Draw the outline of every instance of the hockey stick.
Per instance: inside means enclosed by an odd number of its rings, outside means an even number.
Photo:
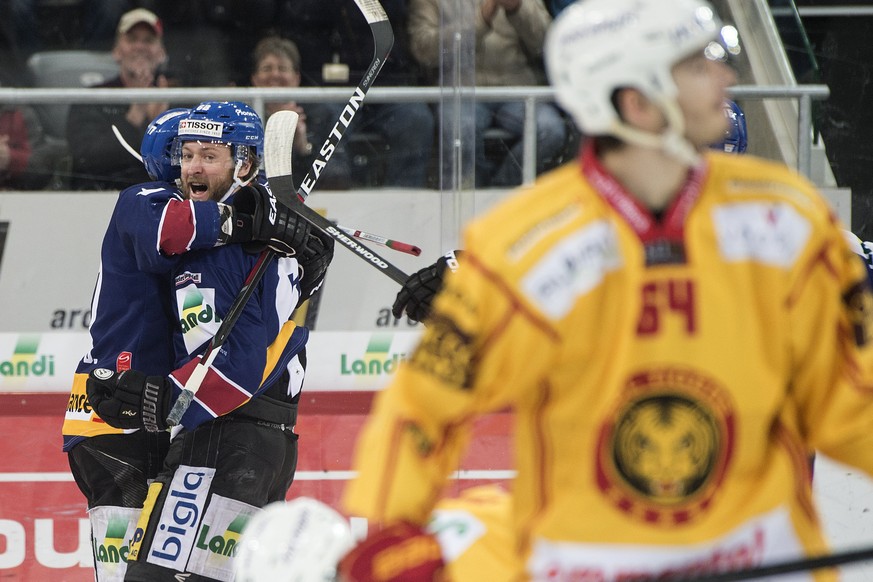
[[[336,225],[340,230],[346,234],[362,239],[402,252],[416,256],[421,255],[421,249],[417,246],[386,238],[381,236],[350,228],[340,225]]]
[[[116,125],[112,124],[111,127],[114,134],[116,138],[123,148],[141,163],[143,162],[142,156],[127,142],[118,129]]]
[[[366,94],[385,62],[393,46],[394,36],[392,27],[383,8],[377,0],[354,0],[357,6],[369,24],[374,41],[374,56],[366,72],[318,152],[307,175],[302,180],[297,196],[302,202],[308,197],[323,169],[334,152],[338,144],[362,103]],[[294,192],[293,185],[289,190]],[[273,192],[278,196],[278,192]]]
[[[732,582],[780,575],[809,570],[813,570],[873,559],[873,546],[859,549],[827,555],[804,558],[755,567],[750,569],[719,573],[708,574],[697,577],[677,577],[672,580],[687,582]]]
[[[269,119],[265,133],[265,156],[267,179],[273,193],[280,202],[288,206],[314,226],[332,237],[365,261],[379,269],[401,285],[408,279],[407,275],[366,246],[347,235],[337,226],[311,208],[303,204],[299,197],[293,197],[293,183],[291,179],[291,146],[294,129],[292,118],[287,110],[274,113]]]

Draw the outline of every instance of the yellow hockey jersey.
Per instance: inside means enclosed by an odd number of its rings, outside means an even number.
[[[785,167],[754,157],[709,153],[659,220],[637,203],[587,149],[580,162],[557,169],[475,221],[465,231],[465,253],[457,272],[448,274],[418,347],[378,398],[356,449],[356,477],[344,494],[345,511],[377,521],[408,520],[425,523],[469,439],[471,419],[480,413],[509,406],[515,409],[512,533],[528,577],[539,580],[614,580],[644,576],[703,574],[744,568],[827,551],[812,499],[808,456],[815,450],[873,475],[873,304],[861,261],[849,250],[836,217],[810,183]]]

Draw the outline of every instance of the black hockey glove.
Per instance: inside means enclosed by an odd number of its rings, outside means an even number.
[[[301,302],[311,297],[320,286],[326,274],[327,269],[333,258],[335,242],[333,238],[317,228],[313,228],[305,246],[298,254],[298,261],[303,271],[300,285],[301,289]]]
[[[397,294],[392,310],[394,317],[399,319],[405,311],[409,318],[416,321],[424,321],[430,314],[433,299],[442,286],[444,275],[448,267],[453,271],[457,269],[457,260],[462,254],[462,250],[448,251],[433,264],[418,271],[410,276]]]
[[[234,228],[228,242],[240,242],[255,241],[264,244],[284,256],[295,256],[305,245],[312,229],[308,222],[292,210],[279,203],[267,187],[258,183],[252,183],[238,190],[233,196]],[[251,251],[256,252],[263,249],[247,247]]]
[[[125,429],[143,428],[151,432],[167,430],[166,419],[170,411],[172,384],[166,376],[147,376],[135,370],[128,370],[120,373],[104,368],[97,368],[90,373],[86,383],[86,389],[89,402],[100,418],[113,427]]]

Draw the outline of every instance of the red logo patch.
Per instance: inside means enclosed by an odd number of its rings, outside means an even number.
[[[125,371],[131,369],[131,365],[132,355],[130,352],[122,352],[117,356],[116,369],[119,372]]]

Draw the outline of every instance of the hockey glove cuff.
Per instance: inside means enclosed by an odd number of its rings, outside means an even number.
[[[418,526],[405,522],[399,522],[367,537],[348,553],[340,562],[339,567],[340,579],[346,582],[433,582],[442,580],[444,565],[440,547],[436,538]]]
[[[305,245],[312,229],[308,222],[292,210],[279,203],[267,187],[258,183],[252,183],[238,190],[233,197],[233,208],[235,217],[247,215],[251,217],[251,240],[263,242],[282,256],[295,256]],[[235,225],[239,220],[235,218]]]
[[[447,253],[441,257],[433,264],[418,271],[410,276],[399,291],[392,307],[392,314],[399,319],[405,311],[408,317],[415,321],[424,321],[430,314],[433,300],[442,286],[446,269],[449,268],[453,271],[457,270],[458,258],[464,253],[458,249]]]
[[[172,384],[166,376],[147,376],[135,370],[128,370],[120,373],[104,368],[98,368],[90,372],[86,385],[86,389],[89,403],[98,415],[111,426],[124,429],[142,428],[152,433],[168,429],[166,421],[170,408],[172,392]]]
[[[319,289],[324,279],[328,267],[333,259],[335,242],[333,238],[316,228],[313,227],[305,245],[301,250],[298,256],[298,261],[303,271],[300,285],[301,291],[301,302],[310,297]]]
[[[222,203],[217,203],[219,211],[219,231],[217,241],[215,246],[221,246],[226,244],[243,243],[251,243],[253,234],[253,228],[252,224],[253,218],[251,214],[247,214],[237,211],[230,205]]]

